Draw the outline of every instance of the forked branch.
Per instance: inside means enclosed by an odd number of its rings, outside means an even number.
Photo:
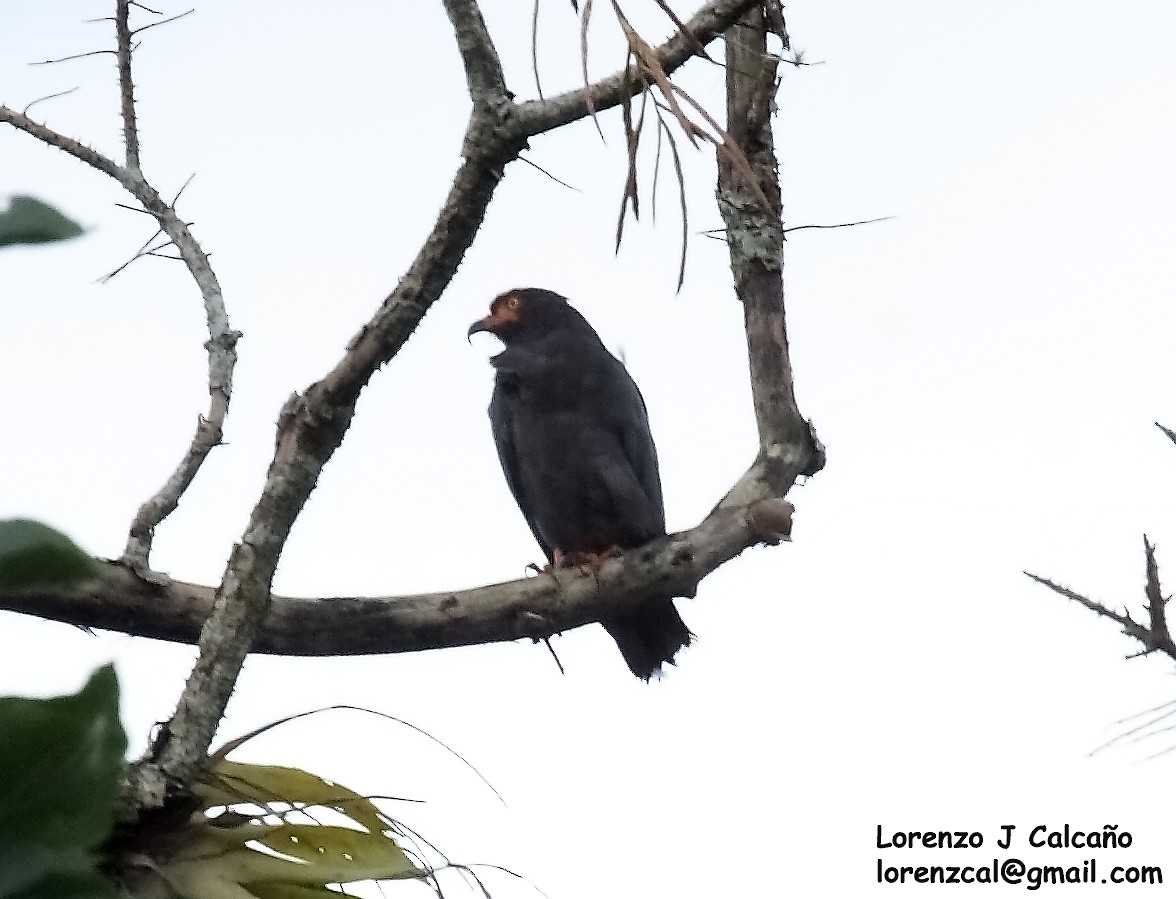
[[[1025,571],[1026,576],[1067,598],[1076,602],[1103,618],[1113,621],[1121,627],[1124,633],[1141,643],[1144,648],[1134,656],[1146,655],[1159,651],[1176,661],[1176,644],[1170,631],[1166,616],[1166,608],[1170,598],[1162,594],[1154,546],[1144,534],[1143,538],[1145,553],[1145,596],[1148,621],[1146,625],[1133,619],[1129,611],[1118,612],[1098,601],[1058,584],[1047,578]],[[1171,440],[1176,444],[1176,432],[1157,422],[1156,426]]]
[[[29,118],[26,114],[0,105],[0,120],[47,144],[61,150],[119,182],[157,222],[196,282],[203,300],[209,336],[207,343],[209,403],[207,413],[198,417],[196,432],[179,464],[160,489],[141,505],[130,527],[122,562],[151,581],[164,579],[150,571],[149,558],[155,528],[178,507],[179,500],[191,484],[211,450],[221,442],[223,424],[229,408],[239,333],[231,329],[220,285],[204,251],[176,211],[142,175],[131,63],[133,32],[129,24],[130,0],[116,0],[115,27],[120,106],[125,142],[125,164],[120,164],[75,140]]]

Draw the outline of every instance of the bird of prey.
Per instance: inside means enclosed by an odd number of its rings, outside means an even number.
[[[589,322],[560,295],[540,288],[520,288],[503,293],[492,301],[489,314],[469,327],[468,335],[488,331],[504,342],[505,350],[491,359],[496,375],[489,412],[493,435],[507,484],[550,564],[556,567],[592,563],[667,533],[657,456],[642,395],[622,363],[606,349]],[[633,674],[646,681],[691,641],[692,635],[674,608],[672,597],[653,595],[629,612],[602,620]]]

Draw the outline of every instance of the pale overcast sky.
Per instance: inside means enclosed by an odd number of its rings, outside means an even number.
[[[786,8],[793,41],[815,65],[785,72],[776,129],[789,226],[897,216],[874,226],[792,234],[787,250],[788,313],[799,401],[828,447],[828,468],[789,495],[798,508],[792,545],[747,551],[678,605],[699,641],[661,683],[637,683],[599,627],[555,640],[568,674],[528,642],[359,660],[250,658],[221,730],[226,739],[285,714],[341,702],[411,720],[472,760],[508,801],[505,808],[465,769],[416,735],[361,713],[332,712],[280,728],[242,749],[240,759],[303,766],[364,792],[428,799],[393,810],[459,861],[504,864],[557,898],[872,895],[878,864],[977,864],[1016,855],[1029,864],[1163,865],[1176,882],[1176,827],[1166,792],[1176,755],[1141,761],[1176,742],[1173,734],[1088,755],[1127,726],[1115,722],[1176,697],[1170,661],[1123,659],[1137,648],[1107,623],[1025,579],[1023,568],[1049,575],[1114,605],[1140,604],[1144,531],[1158,543],[1161,572],[1176,584],[1176,449],[1152,423],[1176,424],[1172,262],[1176,5],[1155,2],[800,2]],[[220,276],[233,326],[244,333],[226,438],[155,542],[154,565],[180,579],[215,583],[261,487],[280,403],[325,373],[404,270],[434,218],[457,164],[468,101],[451,31],[440,4],[203,3],[185,20],[146,33],[136,57],[144,172],[168,196],[195,174],[179,205]],[[694,526],[752,459],[755,439],[740,326],[723,245],[696,233],[717,226],[711,156],[687,151],[691,241],[686,287],[675,296],[678,223],[672,190],[663,182],[657,223],[630,224],[619,256],[611,250],[624,166],[618,115],[603,116],[607,146],[586,122],[532,142],[531,159],[580,190],[568,191],[522,163],[513,165],[458,276],[399,357],[376,376],[285,550],[274,589],[297,595],[388,594],[471,586],[516,577],[541,556],[504,486],[486,422],[490,342],[466,345],[465,328],[502,289],[533,284],[566,293],[625,358],[649,405],[672,529]],[[97,556],[117,556],[136,507],[173,470],[207,401],[199,294],[179,264],[147,258],[100,285],[152,232],[112,181],[8,128],[0,131],[0,197],[29,193],[54,203],[90,229],[79,241],[1,254],[5,392],[0,517],[32,516],[61,527]],[[122,150],[111,56],[31,68],[26,63],[112,46],[109,2],[8,3],[0,15],[0,100],[14,107],[77,85],[76,93],[34,107],[36,117],[115,156]],[[73,691],[99,662],[117,661],[133,751],[172,709],[195,651],[0,613],[0,694]],[[541,66],[548,92],[577,85],[579,28],[566,0],[542,3]],[[998,849],[999,825],[1129,829],[1131,850]],[[483,2],[514,92],[531,96],[529,3]],[[983,850],[900,852],[875,848],[876,828],[981,830]],[[622,62],[608,5],[598,4],[592,71],[601,75]],[[683,83],[720,111],[722,71],[695,61]],[[668,30],[645,0],[624,4],[652,37]],[[496,896],[534,896],[525,884],[488,872]],[[425,894],[412,885],[386,887],[386,896]]]

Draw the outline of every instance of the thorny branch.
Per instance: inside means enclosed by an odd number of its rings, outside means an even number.
[[[119,78],[121,116],[123,121],[127,169],[134,175],[140,175],[140,153],[134,94],[134,87],[131,70],[132,36],[129,20],[130,0],[117,0],[115,19],[117,66]]]
[[[7,107],[0,105],[0,120],[49,145],[58,148],[119,182],[156,219],[158,226],[178,252],[202,294],[210,338],[206,343],[210,402],[207,414],[198,418],[196,433],[179,465],[158,492],[141,505],[130,527],[122,562],[144,577],[154,580],[164,579],[150,571],[149,555],[155,527],[177,508],[180,498],[192,482],[213,447],[219,445],[231,397],[232,374],[236,363],[235,345],[240,335],[230,327],[220,285],[205,253],[185,223],[140,172],[140,155],[131,70],[131,31],[128,20],[130,3],[126,0],[117,0],[115,21],[121,109],[126,147],[126,163],[122,166],[106,156]]]
[[[1123,632],[1141,643],[1144,648],[1133,656],[1147,655],[1159,651],[1176,661],[1176,644],[1170,631],[1166,616],[1166,608],[1170,598],[1162,595],[1154,544],[1150,542],[1145,534],[1143,538],[1145,553],[1145,595],[1148,620],[1146,625],[1133,619],[1127,609],[1122,613],[1117,612],[1104,604],[1038,575],[1025,571],[1026,576],[1065,597],[1078,603],[1101,617],[1114,621],[1122,628]],[[1176,432],[1157,422],[1156,426],[1176,444]]]
[[[1169,630],[1166,619],[1167,598],[1161,595],[1154,545],[1144,536],[1146,580],[1145,591],[1149,620],[1147,624],[1135,621],[1128,610],[1120,613],[1098,601],[1030,572],[1024,572],[1028,577],[1067,598],[1076,602],[1100,616],[1116,622],[1126,635],[1140,642],[1144,648],[1134,656],[1145,655],[1159,651],[1176,661],[1176,644]]]
[[[395,355],[448,284],[478,230],[506,165],[518,158],[530,138],[620,103],[640,91],[641,81],[622,71],[584,88],[545,99],[516,103],[506,88],[502,69],[476,0],[443,0],[455,34],[472,102],[459,168],[436,222],[406,274],[352,340],[342,360],[320,380],[290,397],[279,416],[275,451],[259,501],[215,591],[183,585],[130,584],[126,572],[116,589],[104,578],[85,586],[98,602],[118,607],[120,594],[164,603],[193,603],[178,630],[204,619],[198,640],[200,653],[174,714],[149,755],[131,767],[123,809],[124,824],[131,825],[143,814],[181,797],[200,769],[244,659],[259,636],[271,652],[281,643],[274,625],[292,610],[328,604],[320,600],[271,600],[270,583],[291,527],[351,423],[359,394],[377,369]],[[665,539],[605,565],[598,586],[574,579],[555,588],[549,577],[474,591],[410,600],[331,600],[332,615],[349,615],[361,608],[388,622],[388,644],[450,645],[468,641],[475,623],[499,639],[521,636],[539,636],[599,618],[601,610],[629,602],[643,584],[666,583],[689,594],[700,577],[753,542],[777,542],[787,531],[791,506],[780,498],[797,474],[820,468],[820,447],[795,408],[783,329],[782,290],[760,294],[741,282],[738,293],[748,312],[749,341],[757,387],[756,414],[761,420],[762,445],[755,482],[764,489],[743,492],[741,505],[730,496],[698,529]],[[213,334],[209,352],[231,362],[236,333],[229,331],[215,278],[183,222],[134,171],[1,106],[1,119],[119,179],[155,216],[202,288]],[[667,76],[758,4],[755,0],[711,0],[674,37],[649,52]],[[216,438],[228,399],[229,363],[212,382]],[[749,215],[759,189],[778,192],[774,173],[760,168],[760,184],[741,187]],[[431,617],[435,630],[411,631],[414,611]],[[778,414],[766,405],[774,395],[786,398],[790,406]],[[778,207],[761,218],[780,231]],[[781,394],[765,382],[774,375],[784,379]],[[122,624],[145,611],[135,602]],[[2,596],[0,603],[16,604],[14,596]],[[470,625],[460,623],[462,613],[472,616]],[[732,117],[749,112],[736,105]],[[218,410],[216,388],[224,388]]]

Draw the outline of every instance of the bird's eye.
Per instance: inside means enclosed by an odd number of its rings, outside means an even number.
[[[509,296],[505,302],[505,306],[508,311],[513,312],[517,310],[519,306],[519,299],[515,296]]]

